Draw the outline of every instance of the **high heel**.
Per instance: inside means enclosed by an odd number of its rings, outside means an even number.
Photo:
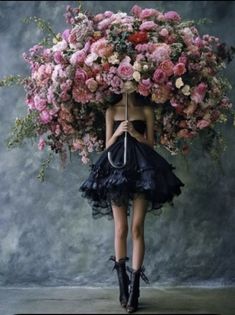
[[[140,267],[138,270],[134,270],[134,269],[127,266],[127,270],[129,271],[131,275],[130,282],[130,287],[129,296],[127,304],[126,309],[128,313],[132,313],[136,311],[138,308],[138,299],[140,295],[140,291],[139,287],[140,283],[140,276],[146,283],[150,284],[149,280],[144,273],[145,268],[143,267],[145,266]]]
[[[112,270],[116,269],[117,271],[119,286],[119,299],[120,303],[123,308],[126,308],[127,303],[129,296],[129,292],[128,288],[130,281],[128,275],[126,271],[126,266],[125,262],[129,260],[129,258],[127,257],[122,258],[117,261],[115,256],[112,256],[108,259],[115,262],[114,266]]]

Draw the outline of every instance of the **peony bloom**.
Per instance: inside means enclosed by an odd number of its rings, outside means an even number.
[[[94,53],[101,57],[107,57],[111,55],[113,51],[113,49],[112,47],[105,38],[100,38],[100,39],[93,43],[91,45],[90,49],[91,53]]]
[[[166,43],[163,43],[159,44],[155,44],[154,50],[152,52],[150,56],[150,59],[157,63],[160,63],[164,61],[165,60],[169,59],[170,53],[171,51],[169,45],[165,44]]]

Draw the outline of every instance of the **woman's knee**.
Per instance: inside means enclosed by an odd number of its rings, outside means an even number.
[[[134,240],[139,239],[144,237],[144,229],[143,225],[133,225],[132,228],[131,232],[132,240]]]
[[[115,235],[119,238],[123,239],[127,238],[128,232],[128,224],[124,223],[123,224],[119,224],[115,226]]]

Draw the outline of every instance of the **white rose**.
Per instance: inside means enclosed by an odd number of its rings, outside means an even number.
[[[138,82],[139,82],[141,77],[140,72],[136,71],[134,71],[133,76],[134,80]]]
[[[135,61],[133,65],[134,70],[139,71],[141,71],[141,64],[139,62]]]

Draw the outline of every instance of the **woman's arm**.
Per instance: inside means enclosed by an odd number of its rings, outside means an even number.
[[[146,138],[140,133],[135,130],[134,134],[133,136],[140,142],[142,142],[148,145],[153,148],[154,148],[154,112],[152,107],[148,106],[147,105],[144,109],[146,120]]]
[[[113,113],[111,108],[110,107],[106,109],[105,117],[106,123],[106,149],[114,143],[117,139],[117,137],[113,135]]]

